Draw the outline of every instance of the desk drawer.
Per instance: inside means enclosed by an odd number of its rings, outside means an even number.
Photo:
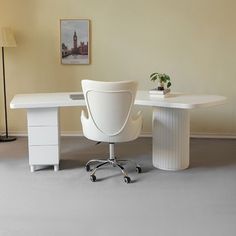
[[[59,164],[59,148],[56,144],[55,146],[29,146],[29,164],[32,165],[52,165]]]
[[[59,141],[59,134],[58,127],[57,127],[51,126],[53,127],[28,127],[29,142],[29,146],[34,145],[58,145]]]
[[[27,116],[28,126],[58,126],[58,108],[33,108],[27,110]]]

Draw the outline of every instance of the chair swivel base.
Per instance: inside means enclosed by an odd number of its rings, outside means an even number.
[[[124,176],[124,179],[125,183],[129,183],[131,182],[131,178],[128,175],[121,163],[132,162],[134,161],[126,160],[119,160],[119,162],[116,158],[112,159],[108,158],[110,159],[104,160],[91,160],[87,163],[85,167],[86,171],[92,171],[90,175],[90,180],[95,183],[96,179],[95,173],[100,167],[108,165],[115,167],[117,167],[120,169]],[[139,173],[141,173],[142,170],[140,166],[139,165],[135,163],[136,167],[136,171]],[[90,166],[93,163],[99,163],[95,168],[91,169]]]

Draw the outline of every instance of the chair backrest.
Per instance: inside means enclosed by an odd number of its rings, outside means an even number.
[[[134,102],[135,97],[137,89],[137,82],[133,81],[107,82],[96,81],[90,80],[82,80],[82,87],[84,94],[89,116],[89,119],[91,119],[98,130],[99,130],[106,135],[111,136],[119,134],[124,128],[130,116]]]

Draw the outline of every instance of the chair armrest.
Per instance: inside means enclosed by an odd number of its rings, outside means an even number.
[[[83,110],[81,112],[81,119],[86,119],[87,121],[88,117],[87,113]]]
[[[134,121],[139,119],[142,118],[142,111],[138,111],[136,114],[132,115],[132,120]]]

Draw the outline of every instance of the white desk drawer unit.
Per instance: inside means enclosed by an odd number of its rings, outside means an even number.
[[[27,115],[28,125],[28,131],[29,143],[28,141],[29,149],[29,160],[30,168],[31,172],[34,172],[36,166],[53,165],[56,172],[59,168],[60,150],[60,142],[59,137],[60,139],[59,128],[59,121],[58,108],[52,108],[28,109]]]
[[[58,139],[58,127],[56,126],[42,126],[44,127],[37,126],[39,127],[34,126],[30,126],[28,127],[29,139],[29,144],[30,146],[35,145],[58,145],[59,140]]]
[[[58,159],[59,152],[58,145],[43,145],[39,146],[30,146],[29,150],[29,154],[30,158],[29,163],[31,165],[55,165],[55,163],[59,164]]]

